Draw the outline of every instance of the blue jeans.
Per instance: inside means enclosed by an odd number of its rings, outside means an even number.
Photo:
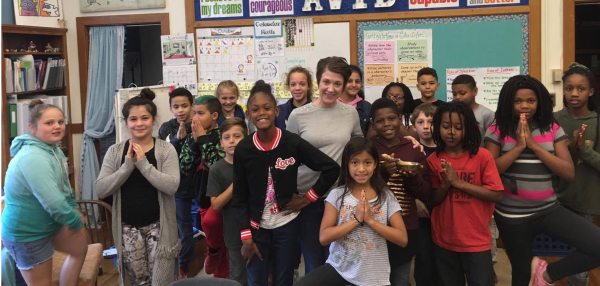
[[[298,217],[300,230],[298,238],[304,259],[305,267],[305,275],[317,268],[324,265],[329,255],[329,245],[325,246],[322,246],[319,240],[320,225],[324,214],[325,202],[325,198],[320,198],[315,202],[302,209]]]
[[[297,218],[283,226],[273,229],[265,229],[261,228],[258,230],[252,229],[252,238],[263,258],[263,262],[255,256],[249,265],[247,271],[248,286],[259,286],[268,285],[268,276],[270,268],[271,258],[273,269],[272,273],[273,281],[272,286],[291,286],[293,283],[293,275],[295,262],[293,251],[289,251],[295,247],[297,240],[299,225],[299,220]]]
[[[195,244],[193,237],[193,228],[191,208],[192,208],[192,198],[179,198],[175,197],[176,207],[176,219],[179,233],[179,237],[181,241],[182,246],[179,259],[180,268],[187,272],[188,265],[192,259],[194,250]]]

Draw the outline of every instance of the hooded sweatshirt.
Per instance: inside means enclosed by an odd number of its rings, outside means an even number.
[[[178,123],[176,118],[174,118],[162,124],[159,130],[159,134],[158,138],[169,142],[174,146],[176,150],[178,155],[181,155],[182,148],[184,147],[186,139],[177,139],[177,133],[179,129],[180,124]],[[195,194],[194,185],[193,174],[186,174],[180,170],[180,183],[177,191],[175,194],[175,198],[193,198]],[[191,126],[191,122],[186,124],[185,123],[185,127],[187,135],[187,140],[191,140],[192,133]],[[182,158],[182,162],[187,162],[192,161],[196,158],[188,154],[190,158]]]
[[[574,131],[580,128],[582,124],[586,124],[587,128],[585,134],[585,146],[582,150],[576,149],[570,150],[575,168],[575,175],[574,180],[570,183],[561,179],[559,185],[557,192],[557,196],[561,203],[574,210],[589,214],[600,215],[600,192],[597,190],[600,185],[600,144],[595,144],[598,139],[598,113],[593,111],[582,117],[575,119],[570,116],[567,108],[554,113],[554,118],[563,129],[571,141]],[[597,145],[595,151],[593,145]]]
[[[11,155],[15,157],[10,162],[5,179],[5,207],[2,217],[2,237],[14,242],[29,242],[52,236],[58,232],[63,226],[67,226],[72,230],[79,230],[84,226],[78,213],[74,193],[69,183],[67,161],[58,144],[49,145],[30,135],[26,134],[16,137],[13,141],[10,149]]]

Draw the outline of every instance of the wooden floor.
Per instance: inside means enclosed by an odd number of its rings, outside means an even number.
[[[113,263],[113,259],[105,259],[102,264],[104,274],[98,277],[98,281],[97,286],[118,286],[118,275],[117,270]],[[190,264],[190,276],[194,276],[201,271],[206,253],[206,247],[205,240],[197,243],[196,248],[196,259]],[[506,286],[510,285],[510,265],[497,265],[495,267],[497,273],[501,272],[503,273],[501,280],[497,286]],[[600,286],[600,268],[597,268],[589,272],[589,279],[588,286]],[[563,257],[541,257],[550,263],[560,260]],[[567,278],[556,282],[554,286],[567,286]],[[508,264],[508,260],[503,255],[503,259],[498,264]],[[600,227],[600,216],[597,216],[594,223]],[[126,280],[125,285],[130,286],[130,282]]]

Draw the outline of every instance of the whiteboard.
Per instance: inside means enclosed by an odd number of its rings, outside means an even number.
[[[295,66],[298,65],[308,68],[313,74],[313,80],[317,80],[315,78],[316,67],[319,60],[326,57],[333,56],[345,57],[347,61],[350,62],[350,26],[348,22],[341,22],[339,23],[314,23],[314,39],[315,43],[314,47],[302,48],[286,48],[284,57],[272,58],[273,59],[278,59],[283,63],[281,67],[285,73]],[[211,37],[211,28],[200,28],[196,30],[196,37]],[[246,36],[250,36],[254,34],[254,26],[242,27],[242,35]],[[282,73],[280,81],[285,83],[285,75]],[[197,68],[200,69],[200,64]],[[200,61],[201,57],[197,60]]]
[[[114,98],[115,126],[116,140],[117,143],[130,139],[131,135],[127,128],[125,119],[122,115],[122,110],[123,106],[130,98],[138,96],[144,87],[137,87],[135,88],[131,88],[119,89]],[[153,128],[152,133],[153,137],[158,138],[158,131],[161,125],[174,117],[170,110],[169,99],[169,93],[171,86],[166,86],[159,85],[155,86],[147,86],[157,95],[153,101],[157,108],[157,113],[156,122]]]

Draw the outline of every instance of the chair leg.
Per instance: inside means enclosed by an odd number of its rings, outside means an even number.
[[[103,269],[101,265],[98,271],[98,276],[102,276],[103,274]]]

